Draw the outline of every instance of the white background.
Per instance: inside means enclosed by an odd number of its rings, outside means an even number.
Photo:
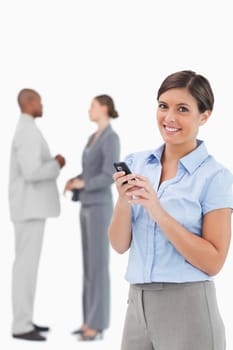
[[[1,292],[0,303],[0,348],[5,349],[55,349],[59,348],[80,349],[119,349],[125,311],[128,287],[124,279],[127,257],[111,252],[112,306],[112,319],[110,331],[106,332],[104,341],[88,344],[79,343],[68,333],[81,324],[81,292],[82,278],[80,236],[78,216],[79,206],[61,196],[62,210],[60,218],[48,220],[41,262],[36,302],[35,319],[38,323],[48,323],[53,329],[46,344],[34,344],[12,340],[10,336],[11,314],[10,288],[11,282],[11,270],[14,253],[13,229],[8,216],[7,190],[10,144],[19,113],[16,98],[18,91],[24,87],[31,87],[39,91],[43,98],[45,117],[38,123],[48,141],[53,154],[60,152],[67,157],[67,165],[57,182],[61,193],[66,180],[80,171],[80,156],[88,136],[95,128],[89,121],[87,113],[92,96],[106,92],[113,97],[120,115],[120,119],[113,122],[113,126],[121,137],[122,157],[129,152],[157,147],[161,142],[155,123],[156,103],[156,93],[162,80],[170,73],[183,69],[192,69],[208,77],[214,89],[216,102],[212,119],[201,129],[199,137],[205,140],[210,152],[233,171],[232,141],[232,84],[233,72],[232,37],[233,27],[229,1],[199,0],[187,1],[88,0],[39,0],[0,0],[0,88],[1,134],[0,140],[1,180],[1,214],[0,259]],[[228,350],[233,349],[232,308],[232,297],[233,293],[232,272],[233,255],[231,250],[222,272],[215,278],[220,309],[225,323],[227,332]]]

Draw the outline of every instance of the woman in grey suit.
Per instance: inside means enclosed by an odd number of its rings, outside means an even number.
[[[107,95],[100,95],[93,99],[89,112],[90,120],[97,124],[97,131],[91,135],[83,152],[82,163],[82,173],[75,178],[68,181],[64,190],[74,191],[73,200],[80,200],[81,204],[80,218],[82,239],[83,259],[83,323],[81,327],[72,333],[80,335],[80,340],[94,340],[102,338],[104,329],[108,328],[109,324],[109,296],[110,292],[109,267],[109,245],[107,231],[111,220],[113,209],[111,187],[113,182],[112,175],[114,172],[113,162],[119,159],[120,144],[118,136],[111,126],[110,122],[111,118],[117,118],[118,114],[115,108],[114,103],[111,97]]]

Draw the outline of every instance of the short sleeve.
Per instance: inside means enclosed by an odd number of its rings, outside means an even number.
[[[233,208],[233,196],[232,192],[233,176],[229,170],[223,168],[216,174],[212,178],[207,186],[202,203],[203,215],[211,211],[219,209],[228,208]]]

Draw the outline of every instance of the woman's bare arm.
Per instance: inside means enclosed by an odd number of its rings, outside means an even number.
[[[125,172],[118,172],[113,175],[113,177],[116,183],[117,188],[119,195],[118,200],[115,207],[113,216],[112,221],[109,228],[109,236],[112,247],[119,253],[122,254],[129,249],[131,242],[132,237],[131,226],[131,206],[129,203],[129,198],[126,194],[126,192],[130,192],[132,189],[136,189],[135,185],[124,184],[124,182],[133,179],[135,175],[131,174],[125,176]]]
[[[130,201],[131,204],[139,204],[143,205],[150,215],[151,219],[155,220],[169,240],[179,252],[189,263],[210,275],[216,275],[222,267],[225,261],[230,244],[231,232],[231,218],[232,212],[231,208],[227,208],[214,210],[206,214],[203,219],[202,233],[202,237],[194,234],[186,229],[162,208],[156,194],[147,178],[137,175],[137,184],[142,188],[129,193]],[[132,199],[132,194],[138,198]]]
[[[204,216],[203,221],[202,237],[193,234],[186,229],[162,209],[159,215],[156,215],[158,224],[175,247],[184,257],[187,261],[196,267],[210,275],[216,275],[221,269],[225,261],[230,244],[231,230],[231,211],[230,207],[225,209],[220,209],[209,212]]]
[[[111,224],[109,228],[109,236],[112,247],[119,253],[122,254],[129,249],[131,241],[131,207],[126,201],[119,199],[118,200],[115,207],[115,208]]]

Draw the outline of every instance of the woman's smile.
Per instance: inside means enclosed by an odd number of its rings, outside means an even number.
[[[164,124],[163,126],[165,131],[168,135],[172,135],[176,134],[183,129],[172,126]]]

